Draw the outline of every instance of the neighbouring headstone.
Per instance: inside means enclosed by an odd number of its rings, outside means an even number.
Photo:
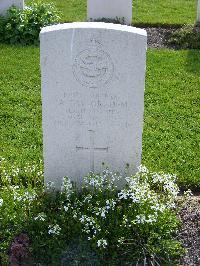
[[[197,13],[197,22],[200,22],[200,0],[198,0]]]
[[[116,18],[120,20],[121,23],[123,19],[125,24],[130,25],[132,21],[132,0],[87,0],[87,20],[92,21],[104,18],[109,19],[116,19]]]
[[[24,8],[24,0],[0,0],[0,15],[5,15],[7,10],[12,6],[15,6],[22,9]]]
[[[115,171],[134,173],[141,162],[144,95],[147,38],[146,31],[128,26],[90,22],[83,22],[50,26],[43,28],[40,35],[41,55],[43,125],[44,163],[45,169],[44,173],[46,182],[53,181],[58,189],[63,177],[68,176],[79,185],[82,177],[91,171],[100,172],[106,166]]]

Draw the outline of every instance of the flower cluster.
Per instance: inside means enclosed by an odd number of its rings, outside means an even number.
[[[166,250],[162,249],[169,247],[164,243],[169,243],[173,244],[173,233],[177,230],[178,222],[175,211],[177,197],[179,190],[176,184],[176,176],[162,173],[151,173],[145,166],[140,166],[137,173],[133,176],[123,176],[118,173],[111,172],[107,169],[101,173],[89,173],[84,179],[82,190],[77,190],[68,177],[64,177],[60,192],[56,191],[53,183],[48,184],[44,189],[36,189],[30,186],[23,186],[10,184],[5,187],[0,199],[0,205],[2,212],[3,229],[6,234],[10,234],[10,226],[17,232],[26,225],[26,232],[35,233],[29,238],[34,242],[46,240],[51,248],[55,246],[56,253],[58,248],[55,243],[60,243],[66,239],[70,239],[71,235],[87,239],[97,252],[110,254],[114,251],[117,254],[129,254],[132,259],[138,261],[138,254],[141,254],[141,250],[145,251],[145,256],[149,257],[153,256],[152,249],[159,253],[167,254]],[[121,191],[117,186],[117,184],[125,184]],[[41,246],[36,243],[37,254],[41,252],[37,247]],[[162,231],[157,229],[162,227]]]
[[[122,179],[122,176],[118,173],[113,173],[107,169],[102,172],[103,173],[97,174],[91,172],[86,176],[84,178],[85,187],[88,188],[92,188],[102,190],[108,189],[110,190],[117,189],[117,182]]]
[[[0,183],[4,186],[12,186],[21,184],[22,185],[28,185],[33,183],[33,176],[35,185],[41,185],[43,182],[43,171],[41,170],[42,164],[41,160],[40,163],[36,166],[37,165],[32,165],[26,164],[24,167],[20,168],[14,165],[13,166],[9,168],[5,168],[6,162],[5,158],[0,159],[0,170],[1,178]]]
[[[61,230],[60,226],[57,224],[55,225],[49,225],[48,228],[49,228],[48,233],[50,235],[59,235]]]
[[[68,200],[73,192],[72,188],[73,188],[72,184],[69,178],[68,177],[64,177],[63,180],[61,188],[61,193],[65,195]]]
[[[89,240],[96,242],[97,247],[102,247],[101,240],[107,239],[109,235],[109,230],[104,226],[110,223],[117,223],[122,230],[127,233],[132,230],[137,226],[147,226],[152,225],[156,226],[159,222],[162,216],[165,216],[167,212],[172,210],[175,206],[175,204],[179,190],[176,184],[176,177],[171,175],[152,173],[144,166],[140,166],[136,175],[128,177],[123,177],[108,170],[106,170],[102,173],[98,174],[91,173],[84,178],[84,193],[81,200],[82,205],[79,205],[78,217],[83,227],[83,232],[87,234]],[[126,183],[125,187],[119,191],[115,188],[118,181],[125,182],[121,179],[125,179]],[[120,239],[125,237],[123,233]],[[108,245],[104,243],[104,248]]]
[[[79,219],[82,224],[84,224],[83,231],[84,232],[88,234],[91,234],[92,232],[93,239],[99,230],[100,232],[101,230],[101,229],[94,218],[93,217],[89,217],[85,215],[82,215],[80,219]]]
[[[104,239],[100,239],[97,241],[97,245],[99,248],[103,247],[101,248],[106,248],[108,244],[107,242],[108,241]]]
[[[30,191],[26,191],[25,193],[21,193],[20,189],[16,189],[16,185],[15,188],[14,193],[13,197],[14,195],[14,201],[20,201],[20,202],[24,201],[24,202],[26,201],[30,203],[30,202],[35,200],[37,196],[36,192],[34,190]]]

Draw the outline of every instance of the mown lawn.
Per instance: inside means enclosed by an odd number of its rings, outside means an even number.
[[[192,187],[200,187],[200,130],[199,126],[200,118],[200,94],[200,51],[184,51],[162,50],[148,50],[147,74],[145,100],[145,116],[143,140],[143,163],[158,171],[162,169],[166,172],[176,173],[179,178],[179,182],[182,186],[189,185]]]
[[[133,23],[144,23],[159,24],[192,24],[196,21],[197,5],[197,0],[155,0],[151,1],[147,0],[133,0]],[[44,2],[51,2],[55,3],[58,8],[61,12],[62,21],[68,22],[71,21],[86,21],[86,6],[87,0],[44,0]],[[29,3],[35,0],[28,0],[27,3]]]
[[[149,50],[148,52],[145,100],[145,112],[143,142],[143,163],[153,170],[174,173],[178,175],[180,185],[192,188],[200,188],[200,174],[199,145],[200,141],[199,126],[199,99],[200,77],[200,51]],[[41,104],[40,85],[39,58],[39,47],[23,47],[0,45],[0,86],[1,90],[0,117],[0,154],[8,161],[7,165],[25,165],[25,163],[38,163],[42,158]]]
[[[31,47],[20,47],[1,45],[0,48],[0,91],[1,95],[0,120],[1,125],[0,130],[0,148],[3,155],[10,163],[23,164],[26,162],[38,161],[41,156],[42,145],[41,120],[41,106],[40,85],[39,62],[39,49]]]

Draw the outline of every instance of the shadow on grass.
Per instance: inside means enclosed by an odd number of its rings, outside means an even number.
[[[200,50],[188,50],[186,60],[185,67],[186,71],[197,75],[200,75]]]
[[[185,25],[183,24],[177,24],[163,23],[165,24],[161,23],[153,23],[137,22],[133,22],[132,21],[131,26],[135,27],[144,28],[156,28],[158,27],[166,29],[179,29],[183,27]]]

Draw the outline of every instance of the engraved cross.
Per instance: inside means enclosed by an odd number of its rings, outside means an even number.
[[[108,152],[109,147],[95,147],[94,140],[95,131],[93,130],[88,130],[90,134],[90,147],[76,146],[76,150],[78,151],[83,150],[89,150],[90,152],[90,171],[94,172],[94,163],[95,165],[94,158],[94,152],[97,151],[104,151]]]

